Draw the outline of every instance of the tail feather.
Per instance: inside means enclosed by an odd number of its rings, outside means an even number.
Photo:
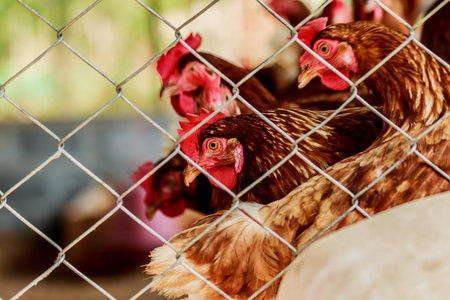
[[[182,261],[227,294],[248,297],[256,290],[278,273],[282,268],[280,261],[280,255],[288,260],[292,259],[292,254],[287,246],[281,246],[279,241],[268,241],[276,238],[241,211],[237,209],[204,235],[181,255]],[[154,282],[152,289],[171,299],[185,295],[189,295],[191,299],[224,299],[221,295],[180,263],[169,272]],[[165,245],[152,251],[151,255],[152,259],[145,271],[154,279],[176,263],[176,252],[170,247]],[[205,217],[186,230],[172,238],[170,242],[179,250],[208,227],[215,220],[226,212],[221,211],[215,214]],[[260,212],[261,204],[251,203],[242,203],[240,208],[262,223]],[[276,293],[277,283],[272,288],[268,288],[254,299],[271,299]]]
[[[151,261],[147,266],[145,271],[154,281],[151,290],[157,292],[161,296],[167,297],[169,299],[173,299],[187,295],[196,293],[205,288],[205,283],[184,266],[180,263],[176,265],[177,259],[177,254],[171,247],[164,245],[152,251],[150,255]],[[182,244],[174,243],[173,245],[179,249],[182,248]],[[200,269],[201,266],[194,267],[197,271],[202,273]],[[174,268],[165,274],[163,273],[172,267]],[[186,256],[182,254],[183,261],[186,261]],[[158,277],[163,274],[164,274],[162,277]]]

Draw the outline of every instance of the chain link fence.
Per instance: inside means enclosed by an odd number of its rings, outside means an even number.
[[[115,81],[110,74],[104,71],[93,62],[84,56],[80,50],[67,41],[70,34],[70,29],[87,16],[102,2],[107,0],[99,0],[89,4],[76,16],[62,26],[57,26],[26,1],[17,0],[19,6],[33,15],[35,22],[40,22],[52,28],[56,38],[45,50],[30,61],[14,75],[9,77],[0,87],[0,101],[7,102],[8,107],[13,109],[45,133],[54,141],[56,148],[52,154],[22,178],[6,190],[0,190],[0,210],[13,216],[29,228],[56,250],[58,254],[53,263],[43,272],[14,295],[11,299],[20,299],[33,294],[33,288],[40,283],[54,271],[64,265],[109,299],[116,299],[110,292],[74,266],[66,256],[78,244],[120,211],[163,243],[169,243],[161,234],[124,206],[124,198],[136,189],[141,181],[134,184],[123,192],[119,191],[109,184],[87,165],[78,160],[65,146],[68,141],[79,135],[81,131],[115,103],[120,101],[127,104],[134,112],[136,116],[144,119],[174,145],[174,150],[143,179],[148,178],[173,157],[179,154],[184,156],[178,144],[178,138],[159,124],[155,119],[144,111],[128,98],[124,88],[130,85],[137,76],[156,63],[161,56],[177,43],[182,43],[187,49],[234,87],[234,95],[227,103],[238,100],[243,102],[264,120],[271,122],[250,105],[239,93],[239,86],[268,64],[294,43],[304,45],[296,38],[296,30],[310,20],[320,15],[321,10],[331,4],[331,0],[322,2],[321,6],[300,23],[294,27],[276,13],[264,1],[254,0],[285,27],[287,32],[291,32],[294,38],[285,40],[284,44],[255,68],[239,82],[233,82],[218,70],[182,40],[181,30],[211,9],[220,0],[212,1],[178,26],[160,14],[150,1],[135,0],[139,7],[148,13],[149,18],[156,18],[160,24],[167,27],[174,35],[173,41],[160,52],[120,82]],[[24,76],[39,63],[45,63],[45,57],[52,53],[58,47],[64,47],[75,57],[79,59],[94,72],[102,76],[115,90],[115,95],[103,106],[77,125],[72,131],[64,135],[58,134],[30,113],[8,94],[8,86]],[[64,247],[49,236],[14,208],[13,193],[22,188],[24,184],[46,168],[54,161],[62,158],[66,158],[89,177],[91,181],[96,182],[109,192],[116,200],[114,208],[100,218],[89,228]],[[404,44],[413,42],[420,43],[415,36],[415,31],[431,16],[450,1],[444,1],[427,15],[423,15],[413,26],[409,25],[382,3],[376,0],[380,6],[409,29],[410,35]],[[400,163],[400,160],[375,181],[357,194],[352,193],[325,172],[314,166],[317,171],[331,180],[355,199],[380,180]],[[355,93],[346,101],[338,111],[342,109],[351,101],[360,101],[392,126],[397,127],[382,115],[357,94],[355,89]],[[413,147],[408,155],[414,153],[449,181],[450,176],[440,169]],[[130,299],[146,299],[152,282],[149,282],[146,286],[133,295]],[[347,213],[357,209],[366,216],[370,217],[356,202]],[[228,192],[237,198],[260,182],[262,178],[255,182],[239,195]],[[267,286],[284,274],[287,268],[269,282]],[[356,86],[371,74],[368,74],[355,83]],[[232,298],[217,289],[227,300]],[[290,136],[278,129],[287,139],[291,140]],[[300,143],[303,138],[296,141],[292,140],[293,145]],[[239,201],[231,209],[239,209]],[[442,63],[448,65],[445,61],[434,55]],[[297,254],[301,251],[294,248],[293,252]],[[286,157],[279,165],[291,158]],[[389,55],[381,64],[389,60]],[[285,242],[289,247],[293,248],[289,243]],[[142,265],[149,262],[143,260]],[[236,5],[230,0],[230,5]]]

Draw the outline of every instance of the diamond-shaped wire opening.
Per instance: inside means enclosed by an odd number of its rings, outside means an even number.
[[[62,45],[59,45],[50,52],[21,75],[13,80],[6,88],[6,95],[8,96],[30,114],[42,121],[60,119],[71,120],[90,115],[94,111],[104,105],[112,98],[116,95],[115,86],[87,65],[81,61],[69,50]],[[23,86],[30,87],[32,92],[24,93]],[[66,64],[68,68],[56,68],[56,66],[63,63]],[[82,84],[76,85],[71,85],[70,82],[79,82]],[[37,84],[40,88],[32,89]],[[84,101],[81,99],[89,99],[89,101]],[[55,110],[61,113],[55,114]],[[39,81],[35,80],[40,77]]]
[[[157,52],[157,43],[154,43],[154,35],[147,35],[147,28],[139,25],[147,21],[150,27],[155,27],[156,18],[148,18],[148,14],[136,2],[108,1],[103,1],[79,19],[64,31],[64,41],[89,61],[117,82],[121,81],[147,61],[151,54]],[[125,39],[134,42],[125,44],[121,42]],[[131,15],[135,16],[130,20],[123,16]]]

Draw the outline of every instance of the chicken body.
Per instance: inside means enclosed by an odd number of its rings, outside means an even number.
[[[266,287],[253,299],[275,299],[280,277],[276,277],[271,284],[264,286],[286,267],[294,258],[294,250],[252,220],[257,220],[276,233],[297,249],[303,247],[315,236],[329,227],[325,234],[365,218],[360,210],[373,214],[403,203],[426,196],[450,190],[450,183],[447,177],[428,164],[428,159],[445,173],[450,174],[450,120],[447,115],[450,110],[450,70],[439,63],[414,43],[409,43],[363,82],[383,101],[383,114],[405,132],[400,132],[390,125],[385,125],[380,135],[369,148],[328,168],[327,173],[347,189],[348,193],[322,175],[315,176],[295,189],[284,198],[266,205],[242,204],[240,208],[224,216],[224,211],[205,217],[185,231],[172,238],[170,242],[179,249],[183,247],[220,217],[225,218],[181,254],[183,261],[233,299],[246,299],[261,288]],[[364,22],[315,27],[308,23],[299,37],[304,39],[319,56],[331,53],[326,59],[350,78],[360,78],[404,41],[406,36],[381,25]],[[192,299],[222,299],[221,295],[180,264],[153,284],[153,289],[171,297],[189,294]],[[324,84],[342,86],[339,76],[331,80],[330,75],[316,59],[307,56],[302,59],[303,72],[300,78],[302,84],[318,75]],[[147,273],[153,276],[159,275],[176,261],[175,252],[167,245],[152,251],[152,261],[147,267]],[[326,43],[330,49],[322,47],[321,43]]]
[[[297,109],[278,109],[262,112],[266,118],[288,135],[288,138],[255,114],[245,114],[225,118],[224,115],[212,124],[201,128],[190,138],[180,142],[182,150],[204,169],[236,194],[240,193],[288,156],[293,156],[281,165],[258,184],[242,195],[239,200],[266,204],[283,197],[296,187],[317,173],[305,160],[294,154],[297,150],[295,142],[328,118],[335,111],[316,111]],[[347,157],[366,149],[376,138],[382,127],[382,120],[368,109],[363,107],[344,109],[319,129],[297,143],[299,152],[321,169],[325,169],[331,165]],[[232,199],[227,192],[221,190],[215,182],[211,181],[214,191],[211,205],[215,211],[228,208],[232,204]],[[189,164],[184,171],[185,182],[189,184],[201,172]],[[179,131],[181,136],[209,115],[205,112],[200,118],[193,119],[189,125],[181,121],[183,129]]]

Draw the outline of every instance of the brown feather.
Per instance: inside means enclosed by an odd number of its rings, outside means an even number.
[[[369,148],[328,168],[326,172],[353,193],[361,193],[357,200],[360,207],[372,214],[418,198],[450,190],[450,182],[414,153],[407,155],[413,147],[448,174],[450,173],[450,118],[446,118],[423,138],[417,140],[415,146],[405,136],[389,126],[385,126],[383,132]],[[450,97],[448,89],[450,81],[449,69],[439,64],[414,43],[410,43],[364,82],[384,102],[383,113],[415,140],[448,112]],[[197,241],[196,246],[206,248],[215,241],[215,254],[230,246],[216,238],[237,222],[244,222],[241,229],[229,231],[227,235],[233,235],[240,240],[236,245],[251,245],[251,251],[227,258],[227,269],[238,268],[243,260],[247,268],[234,280],[215,277],[213,271],[221,268],[214,253],[210,252],[208,257],[192,248],[187,249],[186,263],[200,267],[202,275],[211,279],[215,285],[235,299],[243,299],[244,295],[250,295],[268,282],[266,275],[279,274],[294,258],[288,247],[263,228],[255,225],[251,219],[242,221],[241,213],[238,209],[227,216],[222,222]],[[352,206],[352,197],[323,175],[313,177],[280,200],[258,208],[242,204],[242,209],[248,211],[267,226],[297,248],[301,247],[340,217],[345,216],[327,231],[325,235],[365,217],[355,210],[344,216],[345,212]],[[356,78],[365,73],[403,41],[406,37],[385,27],[368,23],[356,22],[348,24],[331,26],[322,32],[318,37],[345,40],[352,45],[360,68]],[[278,284],[277,280],[254,299],[271,299],[275,297]],[[152,260],[146,271],[153,275],[159,274],[152,268],[175,261]],[[181,239],[173,238],[174,243],[184,245],[195,236],[188,234]],[[401,162],[393,171],[378,178],[396,162]],[[365,191],[363,190],[375,180],[380,180]],[[165,290],[163,283],[154,288]],[[219,212],[210,222],[225,212]],[[203,229],[208,223],[202,223]],[[182,274],[174,274],[175,278]]]
[[[199,137],[199,146],[208,137],[224,137],[228,139],[236,138],[243,146],[245,159],[243,171],[238,176],[238,182],[233,192],[237,194],[246,188],[292,152],[294,148],[290,141],[256,114],[245,114],[237,116],[228,117],[217,122],[205,129]],[[376,138],[382,127],[382,120],[369,110],[361,107],[357,108],[344,109],[325,125],[298,144],[298,151],[304,155],[316,165],[323,169],[347,157],[366,149]],[[298,156],[295,155],[261,182],[242,196],[239,200],[261,203],[268,203],[283,197],[296,187],[318,173],[308,163]],[[295,141],[329,117],[335,111],[314,111],[295,109],[278,109],[264,112],[262,114],[285,132]],[[233,199],[225,192],[213,186],[212,207],[216,210],[229,208]]]

